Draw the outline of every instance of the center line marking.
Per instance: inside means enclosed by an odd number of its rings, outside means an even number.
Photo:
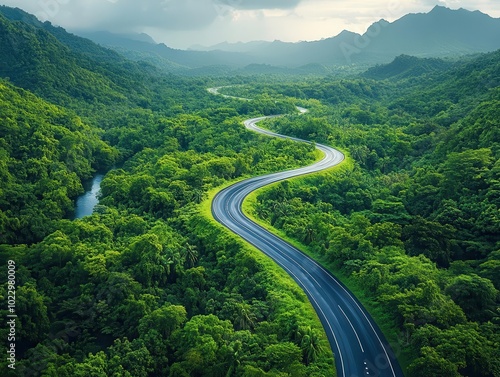
[[[359,337],[354,327],[349,319],[346,314],[340,306],[339,304],[338,306],[339,308],[349,323],[353,331],[354,332],[359,344],[361,349],[363,353],[365,352],[362,345]]]

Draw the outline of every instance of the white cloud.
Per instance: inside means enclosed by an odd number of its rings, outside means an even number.
[[[500,17],[500,1],[496,0],[139,0],[0,0],[3,4],[18,7],[70,30],[85,29],[94,29],[127,32],[150,32],[155,39],[178,48],[183,48],[199,43],[211,45],[224,41],[274,40],[278,39],[287,41],[312,40],[333,36],[345,29],[356,32],[363,33],[374,22],[383,18],[389,21],[393,21],[408,13],[429,12],[435,4],[444,5],[454,9],[462,7],[471,10],[478,9],[495,17]]]
[[[255,10],[260,9],[292,9],[296,7],[302,0],[215,0],[216,3],[220,3],[231,7],[237,9],[251,9]]]

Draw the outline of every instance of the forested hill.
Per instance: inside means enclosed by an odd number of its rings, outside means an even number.
[[[16,10],[9,10],[9,19],[0,15],[0,192],[0,265],[6,267],[9,260],[16,265],[16,370],[12,372],[5,357],[0,360],[2,376],[191,376],[246,375],[277,376],[292,374],[302,376],[335,375],[333,355],[321,325],[304,293],[274,265],[208,220],[208,211],[201,204],[212,189],[242,177],[309,164],[317,157],[312,146],[268,138],[247,132],[241,122],[245,116],[295,112],[294,101],[263,94],[251,102],[229,100],[207,93],[209,81],[163,76],[150,66],[131,62],[116,54]],[[100,203],[92,216],[71,221],[67,219],[75,196],[82,191],[81,181],[101,169],[109,169],[116,161],[119,167],[108,172],[102,182]],[[1,302],[8,296],[7,284],[0,285]],[[0,325],[0,338],[7,339],[8,328]],[[6,319],[6,307],[2,305],[0,315]],[[4,267],[0,280],[8,281]]]
[[[144,100],[145,96],[151,96],[144,82],[148,72],[154,72],[153,68],[128,61],[116,53],[98,46],[88,40],[69,34],[63,29],[54,27],[48,23],[36,22],[36,18],[21,11],[6,7],[0,7],[0,48],[2,52],[0,59],[0,76],[8,78],[14,84],[29,90],[49,101],[65,106],[71,107],[74,102],[85,103],[116,104],[120,102],[128,106],[134,106]],[[11,17],[13,21],[3,16],[2,11]]]
[[[2,162],[0,176],[1,197],[0,206],[0,243],[9,243],[32,242],[45,235],[52,221],[61,219],[73,210],[72,198],[83,192],[81,181],[90,177],[97,170],[110,168],[118,157],[118,152],[100,139],[97,130],[84,123],[74,113],[48,103],[25,90],[19,89],[0,79],[0,129]]]
[[[378,79],[385,78],[390,82],[401,81],[396,85],[400,98],[391,97],[391,107],[399,107],[415,115],[419,115],[427,118],[435,116],[442,111],[439,122],[450,124],[466,114],[483,101],[491,97],[500,85],[500,49],[498,51],[474,57],[468,57],[452,64],[437,60],[425,59],[410,57],[399,57],[388,65],[375,67],[367,71],[364,75]],[[376,72],[385,73],[378,77]]]
[[[404,55],[400,55],[389,64],[381,65],[377,65],[367,70],[362,76],[375,79],[401,79],[414,78],[419,76],[441,71],[449,68],[453,65],[451,62],[435,58],[419,58],[414,56]]]
[[[92,58],[97,65],[101,66],[107,63],[113,63],[122,64],[127,62],[124,58],[117,53],[109,49],[104,48],[88,40],[67,32],[64,28],[54,26],[49,22],[41,22],[34,16],[18,8],[13,8],[5,6],[0,6],[0,12],[4,17],[13,22],[19,21],[19,22],[37,29],[42,29],[53,35],[55,37],[74,52],[83,54],[87,56],[87,58]]]
[[[301,84],[261,83],[257,91],[269,90],[275,93],[291,93],[316,103],[317,108],[305,117],[274,120],[267,125],[278,132],[346,147],[356,162],[355,168],[325,176],[305,178],[299,182],[279,185],[261,193],[253,210],[269,224],[281,230],[338,273],[372,304],[380,322],[392,328],[402,352],[408,354],[407,373],[410,377],[431,376],[497,376],[499,371],[500,317],[500,254],[500,112],[500,50],[460,62],[449,69],[382,80],[334,80],[328,78]],[[239,91],[246,96],[252,96],[253,85],[247,92],[244,87],[225,89],[233,94]]]

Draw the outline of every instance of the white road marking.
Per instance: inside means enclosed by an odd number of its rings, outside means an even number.
[[[342,309],[339,304],[338,306],[342,313],[345,317],[349,323],[353,331],[354,332],[359,344],[361,349],[363,353],[365,352],[363,348],[362,344],[358,335],[353,325],[350,320],[347,316],[343,309]]]
[[[309,166],[288,171],[286,176],[283,176],[282,172],[268,175],[266,183],[261,182],[257,182],[256,187],[249,192],[268,184],[287,179],[301,175],[317,172],[336,165],[343,161],[345,157],[342,153],[335,149],[321,144],[316,144],[316,148],[326,153],[325,158],[314,164]],[[350,293],[322,266],[311,258],[307,258],[325,273],[337,285],[348,295],[361,312],[378,340],[388,360],[393,376],[396,377],[392,362],[388,355],[385,347],[368,317],[360,306]],[[277,134],[270,131],[259,128],[256,123],[264,119],[276,117],[275,115],[268,117],[261,117],[247,120],[243,123],[247,128],[266,135],[294,140],[309,143],[308,141],[284,135]],[[325,314],[311,293],[307,288],[303,287],[320,310],[331,331],[337,346],[341,360],[343,375],[345,377],[345,371],[343,359],[335,334]],[[362,351],[364,351],[358,336],[350,320],[340,306],[339,307],[349,322],[355,333]],[[256,232],[249,232],[250,229],[244,224],[240,224],[240,228],[247,230],[247,232],[256,236]],[[277,263],[286,270],[298,280],[297,276],[280,263]],[[301,269],[307,274],[319,285],[319,284],[306,269]],[[273,180],[273,175],[282,175],[278,180]],[[213,91],[209,89],[209,92],[217,95],[218,87]],[[301,251],[287,243],[291,248],[299,252]],[[265,232],[273,236],[272,233],[264,229]],[[222,95],[229,98],[238,98],[229,96]],[[269,242],[264,239],[265,244]],[[279,253],[283,258],[283,253]],[[249,99],[239,98],[243,100]],[[234,216],[230,215],[234,220]]]

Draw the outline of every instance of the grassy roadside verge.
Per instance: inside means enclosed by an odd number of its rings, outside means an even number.
[[[257,203],[257,199],[259,195],[273,188],[277,183],[264,187],[250,194],[245,200],[243,204],[243,211],[246,216],[267,230],[283,239],[312,258],[324,267],[334,275],[348,288],[367,310],[380,328],[387,340],[391,345],[404,372],[412,359],[407,350],[401,348],[398,337],[399,333],[392,321],[383,311],[379,304],[370,297],[368,297],[362,287],[353,279],[338,269],[330,262],[326,260],[325,256],[319,254],[307,246],[289,236],[282,230],[275,228],[268,223],[260,219],[256,214],[254,209]],[[352,169],[354,165],[353,160],[344,152],[346,156],[346,160],[341,164],[324,172],[316,173],[317,174],[323,174],[334,171],[339,172]],[[296,182],[300,182],[305,176],[293,178]]]
[[[212,202],[216,194],[226,188],[232,185],[249,178],[251,178],[254,176],[244,176],[239,178],[229,181],[219,186],[212,189],[207,192],[207,197],[200,205],[200,213],[206,217],[212,220],[218,224],[215,220],[212,215],[211,208]],[[315,160],[310,163],[313,164],[320,161],[324,158],[324,154],[320,150],[316,149],[314,153],[315,153]],[[295,169],[302,166],[298,166],[293,168],[290,168],[290,170]],[[272,171],[268,173],[273,173]]]
[[[319,335],[322,352],[315,363],[311,376],[337,376],[335,365],[334,356],[325,332],[317,314],[305,293],[292,278],[281,269],[274,261],[259,250],[236,235],[215,220],[212,215],[211,206],[213,199],[218,192],[243,179],[239,179],[227,183],[208,192],[208,197],[199,205],[201,217],[205,220],[205,227],[211,228],[211,233],[216,232],[219,237],[229,240],[239,245],[239,252],[252,259],[263,268],[263,281],[265,285],[276,316],[286,316],[295,313],[299,318],[300,327],[310,327]],[[322,153],[319,153],[318,159],[322,159]]]
[[[310,376],[336,376],[334,356],[329,344],[326,334],[314,308],[305,293],[291,277],[282,270],[274,261],[259,250],[242,239],[217,222],[213,217],[211,209],[213,200],[217,193],[230,186],[249,177],[243,177],[228,182],[207,192],[207,197],[199,206],[199,213],[206,222],[206,226],[218,233],[220,237],[238,244],[241,252],[255,260],[263,269],[265,276],[264,280],[275,309],[275,315],[288,315],[293,312],[300,317],[300,327],[310,327],[318,333],[323,351],[315,366],[315,372]],[[314,163],[324,159],[324,154],[316,149]]]

